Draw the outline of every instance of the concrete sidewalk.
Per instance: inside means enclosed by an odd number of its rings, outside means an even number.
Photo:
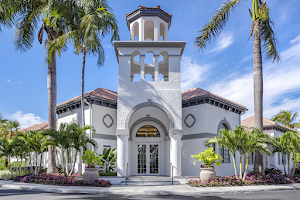
[[[288,190],[300,190],[300,184],[271,185],[249,186],[222,187],[191,187],[187,185],[175,185],[153,186],[119,185],[113,185],[110,187],[97,187],[75,186],[65,186],[43,185],[36,184],[22,183],[10,181],[0,181],[0,187],[10,189],[31,190],[44,192],[61,193],[75,193],[98,194],[107,194],[130,195],[173,195],[194,196],[204,194],[236,193],[255,192],[269,191]]]

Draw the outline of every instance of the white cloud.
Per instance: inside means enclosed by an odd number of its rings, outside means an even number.
[[[8,79],[7,82],[11,83],[10,79],[9,81]]]
[[[210,52],[219,52],[225,49],[230,46],[233,42],[233,34],[231,33],[224,33],[222,34],[221,34],[219,39],[218,40],[216,47],[209,51]]]
[[[21,129],[23,129],[27,127],[31,126],[35,124],[39,124],[45,122],[41,117],[34,115],[36,114],[30,113],[24,113],[21,111],[17,111],[17,112],[11,115],[10,118],[11,119],[16,120],[20,123]]]
[[[245,56],[242,60],[242,62],[246,62],[252,59],[253,56],[251,55],[247,56]]]
[[[282,52],[281,57],[282,61],[278,64],[268,63],[264,65],[264,117],[270,118],[281,110],[285,110],[300,111],[300,65],[300,40],[296,40],[299,42],[294,42],[290,48]],[[250,110],[242,117],[245,118],[251,116],[254,112],[253,87],[253,72],[235,78],[229,81],[225,81],[223,80],[214,85],[210,89],[212,92],[246,106]]]
[[[300,34],[298,37],[290,41],[291,45],[293,43],[299,42],[297,41],[300,41]]]
[[[198,64],[192,61],[191,57],[185,57],[183,56],[181,60],[181,89],[184,90],[193,88],[196,84],[204,80],[204,74],[210,67],[210,65],[207,65],[201,66]]]

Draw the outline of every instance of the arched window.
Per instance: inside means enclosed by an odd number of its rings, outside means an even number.
[[[154,41],[154,23],[152,19],[147,19],[144,24],[144,40],[147,41],[145,40],[150,39],[152,41]]]
[[[141,129],[140,127],[136,134],[136,137],[160,137],[160,133],[159,133],[158,129],[151,125],[144,125],[146,126],[142,126]]]
[[[219,153],[223,159],[223,160],[220,161],[223,163],[230,163],[230,154],[229,150],[225,147],[219,147]],[[220,123],[220,124],[218,128],[219,131],[223,129],[231,130],[230,129],[230,128],[228,124],[224,122]]]

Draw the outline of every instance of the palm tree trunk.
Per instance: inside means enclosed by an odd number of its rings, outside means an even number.
[[[245,169],[243,177],[243,181],[245,181],[247,175],[248,167],[249,156],[247,153],[246,158]]]
[[[31,151],[29,155],[30,161],[30,171],[33,175],[33,173],[32,160]]]
[[[78,150],[77,152],[77,149],[75,155],[72,168],[69,174],[70,177],[73,173],[75,168],[75,164],[77,159]]]
[[[288,165],[288,177],[290,177],[290,153],[287,154],[287,158],[288,160],[287,159]]]
[[[254,127],[257,127],[263,130],[263,75],[262,64],[261,43],[261,33],[260,20],[256,20],[254,23],[254,34],[253,55],[254,77]],[[255,156],[254,173],[258,173],[262,174],[261,157],[261,155],[259,151],[255,151]]]
[[[294,177],[296,165],[295,159],[294,158],[293,165],[293,169],[291,177]]]
[[[35,168],[35,174],[37,174],[37,164],[38,154],[36,153],[35,157],[36,155]]]
[[[242,155],[240,153],[240,177],[238,178],[242,179]]]
[[[235,154],[234,153],[232,157],[234,166],[235,174],[236,179],[238,179],[238,176],[236,166],[235,158]]]
[[[285,176],[287,176],[287,174],[285,166],[285,162],[283,158],[284,155],[285,157],[285,154],[282,154],[282,157],[284,169]]]
[[[52,60],[51,64],[48,65],[47,84],[48,94],[48,125],[49,129],[53,129],[56,130],[56,111],[57,91],[56,70],[56,53],[55,50],[52,54]],[[53,146],[48,146],[48,164],[47,173],[56,173],[57,171],[56,164],[55,147]],[[49,28],[51,27],[46,26],[46,30],[48,35],[48,40],[51,41],[55,38],[54,34],[51,34],[55,32]]]
[[[62,148],[61,152],[62,150],[62,158],[63,172],[65,177],[67,177],[65,163],[66,165],[65,160],[65,149]]]
[[[39,172],[41,171],[41,167],[43,155],[43,153],[41,153],[40,159]]]
[[[81,97],[82,113],[82,128],[85,124],[85,120],[84,111],[84,79],[85,67],[86,51],[83,52],[82,68],[82,86]]]
[[[5,159],[5,169],[8,170],[8,162],[9,158],[7,156]]]

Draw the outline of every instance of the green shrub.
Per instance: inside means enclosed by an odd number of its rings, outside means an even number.
[[[111,172],[105,173],[99,172],[99,176],[117,176],[117,172]]]
[[[5,180],[9,180],[14,178],[18,176],[19,175],[15,172],[13,172],[11,173],[10,171],[6,170],[1,170],[0,173],[0,179]]]

